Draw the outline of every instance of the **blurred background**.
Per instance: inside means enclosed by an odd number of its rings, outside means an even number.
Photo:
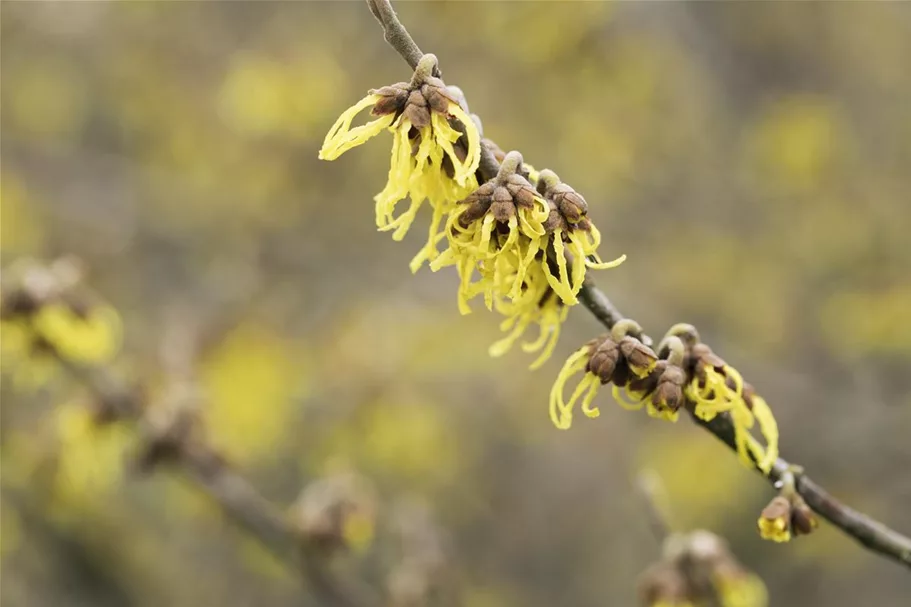
[[[183,363],[209,396],[203,414],[210,438],[269,499],[286,506],[311,479],[337,469],[356,469],[376,487],[380,521],[416,504],[436,522],[460,605],[633,605],[636,576],[660,554],[630,480],[642,468],[654,468],[665,480],[675,529],[707,528],[727,537],[741,561],[767,581],[772,605],[899,605],[911,594],[908,571],[863,550],[829,526],[786,546],[761,541],[754,519],[773,492],[713,438],[684,419],[674,426],[622,411],[604,391],[599,420],[580,419],[569,432],[555,431],[547,416],[547,393],[565,357],[602,329],[581,309],[572,311],[554,358],[534,374],[518,348],[500,360],[486,357],[500,319],[482,310],[462,318],[456,308],[454,271],[409,273],[408,262],[424,241],[418,228],[401,244],[375,231],[372,197],[385,182],[390,140],[383,136],[331,163],[317,161],[317,149],[336,116],[371,89],[411,77],[362,2],[2,2],[1,108],[2,261],[75,253],[89,265],[88,282],[121,312],[125,327],[124,370],[154,384]],[[540,168],[551,167],[585,196],[603,236],[602,257],[629,256],[628,262],[595,278],[616,304],[657,336],[674,322],[693,322],[720,355],[739,368],[774,408],[782,430],[782,451],[843,500],[906,532],[911,531],[911,320],[911,76],[911,3],[399,2],[399,15],[425,51],[437,53],[447,83],[460,85],[491,138]],[[36,391],[15,390],[6,369],[2,386],[2,459],[4,488],[2,510],[2,601],[10,605],[299,605],[300,582],[191,487],[164,471],[143,479],[124,473],[119,460],[129,439],[116,434],[75,441],[54,431],[60,412],[84,402],[85,394],[58,380]],[[85,462],[76,476],[30,470],[28,462],[48,451],[61,462]],[[364,575],[380,578],[393,559],[380,541],[362,555]]]

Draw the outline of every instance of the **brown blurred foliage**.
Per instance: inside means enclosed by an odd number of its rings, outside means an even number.
[[[316,152],[334,118],[366,91],[410,76],[361,2],[138,2],[2,2],[0,74],[2,259],[75,253],[89,264],[91,282],[123,315],[131,373],[162,382],[186,336],[198,336],[194,372],[210,400],[203,414],[212,438],[272,500],[289,504],[308,480],[337,467],[354,467],[375,482],[381,496],[418,495],[449,533],[448,558],[465,606],[633,604],[635,577],[658,552],[628,481],[631,469],[648,464],[667,480],[677,526],[709,528],[729,539],[734,553],[767,582],[772,605],[896,605],[910,592],[906,572],[826,528],[791,545],[766,545],[754,534],[755,514],[769,498],[768,488],[709,436],[685,422],[672,426],[625,414],[602,395],[602,418],[558,433],[546,417],[546,394],[563,358],[600,330],[580,309],[572,312],[554,360],[533,374],[519,351],[496,361],[485,356],[498,319],[485,313],[458,316],[453,272],[409,274],[407,262],[420,245],[420,229],[399,245],[375,230],[371,197],[383,185],[388,149],[376,140],[333,163],[318,162]],[[911,5],[898,3],[628,3],[408,2],[397,8],[423,50],[438,54],[446,81],[461,86],[489,136],[539,168],[550,167],[585,195],[604,236],[603,256],[629,255],[627,263],[599,278],[600,286],[656,335],[673,322],[689,321],[762,392],[778,415],[784,452],[845,500],[902,529],[911,527],[908,436],[911,432],[911,245],[911,76]],[[196,493],[166,474],[138,480],[119,471],[120,435],[67,443],[53,429],[82,397],[62,381],[25,395],[3,380],[2,458],[4,483],[2,545],[2,602],[19,605],[288,605],[300,590],[294,580]],[[62,488],[58,470],[32,466],[48,452],[92,464]],[[375,539],[373,562],[390,567],[383,538]]]

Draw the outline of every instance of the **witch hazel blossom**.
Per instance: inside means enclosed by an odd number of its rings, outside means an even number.
[[[768,475],[778,458],[779,429],[770,407],[741,376],[739,372],[713,353],[707,345],[701,342],[695,328],[685,323],[673,326],[654,352],[640,341],[641,329],[634,321],[624,320],[617,323],[610,333],[588,343],[569,357],[554,382],[550,396],[550,418],[558,429],[570,429],[576,403],[587,417],[598,417],[599,411],[594,400],[601,385],[612,384],[612,393],[618,404],[626,410],[645,410],[650,417],[677,422],[680,409],[688,406],[696,417],[708,422],[719,415],[728,415],[733,425],[735,446],[742,462],[749,467],[755,466]],[[582,376],[567,400],[565,393],[567,382],[581,372]],[[755,427],[760,432],[762,442],[752,433]]]
[[[504,316],[500,329],[506,334],[489,347],[490,356],[502,356],[536,327],[538,335],[520,343],[523,351],[539,354],[530,368],[540,367],[553,353],[569,307],[576,304],[588,269],[607,269],[621,264],[626,256],[604,263],[597,254],[602,237],[587,215],[589,207],[582,196],[562,181],[553,171],[533,169],[517,151],[506,153],[488,139],[480,140],[480,127],[467,112],[461,92],[434,76],[438,64],[433,54],[421,57],[410,82],[402,82],[376,89],[341,114],[326,136],[318,157],[330,161],[386,131],[393,135],[386,186],[374,197],[376,225],[380,231],[390,231],[394,240],[403,240],[424,205],[432,209],[425,243],[409,264],[415,273],[427,262],[433,272],[454,265],[459,279],[456,304],[463,315],[471,312],[470,301],[481,296],[486,308]],[[498,174],[481,185],[478,180],[482,144],[500,164]],[[368,107],[375,118],[355,127],[355,119]]]
[[[426,246],[415,257],[416,270],[426,259],[436,258],[439,226],[453,204],[477,188],[476,172],[480,161],[480,135],[475,124],[460,104],[455,94],[438,78],[431,76],[437,64],[436,56],[426,54],[420,61],[410,82],[397,83],[374,90],[342,114],[326,135],[318,158],[333,161],[347,151],[366,142],[384,131],[389,131],[393,137],[387,182],[383,190],[374,197],[376,209],[376,225],[382,231],[392,231],[394,240],[403,240],[425,200],[432,207],[433,216]],[[376,119],[352,128],[353,118],[369,107]],[[397,204],[409,198],[409,207],[397,215]],[[456,126],[464,128],[464,137]]]

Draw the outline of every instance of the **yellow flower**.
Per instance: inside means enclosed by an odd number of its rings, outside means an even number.
[[[739,372],[713,353],[707,345],[700,342],[695,328],[690,325],[681,324],[673,326],[668,336],[678,336],[687,343],[693,367],[693,375],[685,391],[686,397],[695,404],[694,413],[699,418],[708,421],[722,413],[729,413],[735,432],[735,444],[740,460],[748,467],[755,465],[767,475],[778,458],[778,446],[779,434],[774,415],[765,400],[758,396],[750,385],[744,382]],[[761,444],[750,432],[757,423],[766,445]]]
[[[576,402],[582,397],[582,411],[587,417],[595,418],[600,415],[599,409],[591,406],[601,384],[600,377],[588,371],[590,358],[592,353],[592,345],[586,344],[570,356],[559,373],[551,389],[549,403],[550,407],[549,411],[551,420],[558,429],[565,430],[571,428],[572,418],[572,411]],[[565,386],[569,379],[584,371],[584,375],[577,385],[568,401],[564,400]]]
[[[778,458],[779,452],[778,444],[779,442],[779,433],[776,420],[770,408],[764,399],[757,395],[750,395],[750,401],[752,414],[758,423],[760,431],[764,438],[766,443],[764,454],[756,461],[759,468],[768,474]]]
[[[436,258],[440,238],[438,231],[443,217],[453,209],[455,201],[462,199],[477,188],[476,172],[480,159],[480,137],[477,127],[441,79],[431,76],[437,64],[434,55],[425,55],[421,60],[410,83],[400,83],[374,90],[342,114],[327,134],[319,154],[320,159],[334,160],[346,151],[363,143],[385,130],[392,131],[393,141],[387,184],[375,197],[377,227],[383,231],[392,231],[395,241],[404,238],[424,200],[428,201],[434,212],[427,243],[412,262],[412,270],[417,270],[424,260]],[[372,106],[372,114],[380,117],[363,125],[352,128],[352,121],[361,111]],[[407,210],[396,216],[396,204],[407,198],[411,200]],[[463,142],[461,133],[452,125],[457,122],[464,126],[465,136]]]
[[[509,331],[507,335],[490,346],[489,353],[492,357],[499,357],[509,351],[515,342],[522,337],[531,326],[538,325],[540,329],[539,337],[531,342],[522,343],[522,350],[529,353],[540,352],[536,360],[531,363],[530,368],[537,369],[549,359],[556,345],[562,324],[567,317],[569,308],[563,304],[550,287],[540,266],[536,265],[530,268],[525,277],[521,295],[514,301],[502,296],[495,298],[494,305],[496,311],[507,317],[500,325],[501,331]]]
[[[788,542],[791,538],[791,534],[787,527],[787,522],[781,519],[767,519],[759,518],[758,523],[760,534],[763,539],[779,542]]]
[[[119,424],[98,425],[93,414],[90,410],[75,403],[66,403],[55,411],[59,451],[58,467],[56,471],[55,486],[59,496],[69,501],[81,503],[102,501],[106,492],[122,479],[123,461],[133,437],[127,428]]]
[[[545,234],[544,223],[549,213],[548,204],[535,193],[533,186],[518,172],[523,157],[517,152],[510,152],[501,166],[499,174],[460,202],[457,209],[450,214],[446,228],[449,247],[430,264],[433,271],[454,264],[461,279],[458,295],[459,310],[464,314],[471,313],[468,301],[483,293],[488,309],[492,309],[494,297],[502,295],[514,301],[522,297],[522,290],[532,263],[547,264],[541,251]],[[476,271],[480,277],[477,281],[473,280]]]
[[[630,402],[618,397],[618,403],[625,408],[633,410],[641,409],[646,398],[656,392],[664,377],[669,361],[658,361],[655,353],[631,335],[641,333],[641,327],[632,320],[623,320],[614,325],[611,333],[591,341],[568,358],[555,381],[550,392],[550,418],[558,429],[568,429],[571,425],[573,407],[581,397],[581,409],[586,416],[593,418],[600,416],[599,408],[591,406],[600,386],[613,381],[615,398],[619,393],[617,385],[623,385],[629,395],[634,395],[635,402]],[[585,372],[568,400],[563,399],[567,381],[581,372]]]
[[[718,576],[715,582],[715,586],[723,607],[766,607],[768,603],[768,592],[761,578],[753,574],[741,573],[739,575],[729,576]]]
[[[780,496],[776,496],[763,510],[758,520],[758,527],[760,535],[764,539],[779,542],[787,542],[792,538],[790,521],[792,509],[790,502],[786,497]]]
[[[545,169],[538,174],[537,190],[549,203],[549,213],[545,226],[554,250],[554,256],[557,266],[557,274],[553,273],[549,263],[544,264],[545,272],[552,287],[560,296],[565,304],[570,305],[577,303],[577,296],[583,284],[587,268],[596,269],[607,269],[619,266],[626,258],[625,254],[610,262],[602,262],[597,251],[601,241],[600,233],[587,217],[587,204],[584,198],[568,185],[560,181],[558,176],[552,171]],[[569,272],[567,261],[567,252],[572,260],[572,268]]]
[[[61,357],[69,360],[83,362],[99,362],[107,360],[116,353],[121,343],[122,333],[120,317],[112,307],[102,304],[97,304],[84,311],[75,311],[73,307],[62,302],[42,306],[34,315],[31,320],[34,330],[45,341],[52,346]]]

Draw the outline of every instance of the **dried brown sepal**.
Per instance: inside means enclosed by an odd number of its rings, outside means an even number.
[[[516,206],[528,209],[533,209],[536,195],[534,188],[528,180],[520,174],[515,173],[510,175],[506,179],[506,186],[514,201]]]
[[[591,230],[591,225],[587,218],[588,206],[583,196],[577,192],[569,185],[560,181],[559,177],[552,171],[545,169],[540,172],[536,190],[547,200],[553,204],[562,221],[551,221],[552,228]]]
[[[690,348],[689,353],[693,360],[698,372],[699,368],[712,367],[718,372],[722,373],[726,364],[724,360],[717,356],[707,344],[699,343],[694,345]]]
[[[402,112],[408,99],[410,91],[410,85],[404,82],[400,82],[392,85],[382,87],[379,89],[369,90],[370,94],[376,95],[380,97],[375,103],[370,113],[377,116],[393,113],[398,114]]]
[[[564,183],[560,183],[552,190],[551,197],[556,202],[561,213],[567,220],[570,224],[577,224],[581,219],[587,215],[588,209],[587,203],[583,197],[570,186]]]
[[[549,214],[543,225],[547,233],[552,233],[558,230],[566,231],[569,227],[567,221],[560,212],[555,202],[548,200],[547,201],[549,208]]]
[[[606,336],[591,352],[586,371],[598,376],[603,384],[609,383],[613,376],[617,367],[617,363],[621,360],[621,353],[618,344],[612,340],[609,336]]]
[[[653,350],[634,337],[627,335],[620,340],[619,344],[620,350],[627,362],[632,372],[639,377],[643,377],[649,374],[655,367],[658,357]]]
[[[429,125],[431,117],[428,103],[419,90],[413,90],[408,97],[403,112],[404,117],[416,128],[420,129]]]
[[[780,494],[771,500],[761,512],[760,517],[761,521],[766,521],[770,524],[777,521],[779,525],[784,525],[783,521],[787,523],[786,528],[782,531],[789,531],[791,523],[792,507],[790,500]]]
[[[460,219],[460,223],[465,227],[484,216],[490,208],[493,200],[492,196],[497,186],[494,181],[488,181],[482,185],[467,197],[458,203],[469,207],[462,212]]]
[[[661,376],[668,367],[667,361],[663,360],[658,360],[652,372],[644,376],[637,376],[631,372],[631,376],[627,385],[629,390],[636,393],[651,394],[657,388]]]
[[[791,529],[795,536],[811,534],[818,526],[818,520],[812,510],[800,496],[796,496],[792,500]]]
[[[516,170],[505,170],[501,168],[500,174],[483,184],[476,190],[457,204],[469,207],[463,210],[459,218],[460,224],[465,227],[478,220],[490,211],[499,224],[506,224],[517,215],[519,208],[533,209],[536,190],[521,173],[521,159],[516,162]]]
[[[635,377],[630,370],[626,361],[621,357],[617,363],[611,378],[611,383],[612,383],[619,387],[627,386]]]
[[[426,100],[428,105],[432,111],[442,114],[448,113],[450,103],[458,104],[458,101],[448,89],[441,79],[432,76],[426,78],[420,89],[421,93]]]
[[[686,383],[686,373],[679,367],[668,364],[664,369],[659,378],[655,391],[652,395],[652,402],[656,407],[669,409],[676,412],[684,403],[684,397],[683,390]]]

